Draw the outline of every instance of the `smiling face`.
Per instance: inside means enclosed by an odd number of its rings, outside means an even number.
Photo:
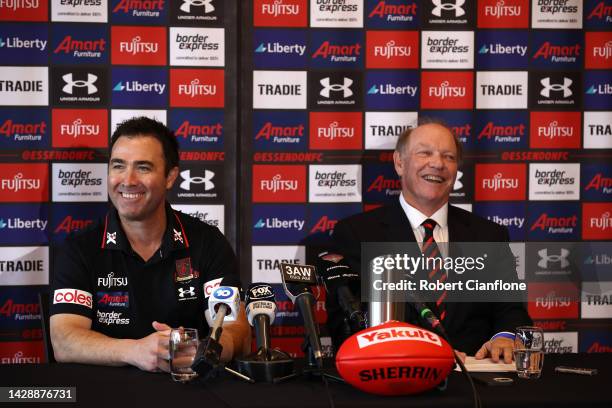
[[[447,202],[455,181],[458,166],[457,149],[452,134],[443,126],[436,124],[426,124],[413,130],[402,152],[394,152],[394,163],[397,174],[401,177],[402,193],[406,202],[426,215],[430,216]]]
[[[119,138],[113,146],[109,163],[108,186],[109,197],[117,210],[122,221],[158,221],[164,218],[166,192],[171,188],[178,174],[178,168],[174,167],[166,176],[165,171],[165,161],[161,144],[156,138],[143,135],[139,135],[132,137],[124,136]]]

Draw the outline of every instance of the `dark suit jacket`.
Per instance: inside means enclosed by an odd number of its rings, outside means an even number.
[[[457,349],[472,355],[493,335],[501,331],[514,331],[515,327],[532,323],[524,304],[503,302],[450,303],[446,304],[446,317],[443,323],[453,346]],[[338,222],[334,229],[333,237],[334,249],[345,256],[353,271],[361,271],[361,242],[416,242],[410,223],[398,201],[394,203],[368,212],[355,215]],[[506,242],[510,239],[506,228],[454,206],[449,206],[448,216],[449,242]],[[346,337],[343,322],[343,314],[333,293],[327,300],[328,326],[336,349]],[[514,271],[514,259],[508,246],[506,250],[499,254],[497,261],[506,262],[506,266],[509,271]],[[420,321],[416,312],[411,306],[407,306],[407,321],[427,327]],[[360,283],[355,281],[351,288],[355,294],[360,293]]]

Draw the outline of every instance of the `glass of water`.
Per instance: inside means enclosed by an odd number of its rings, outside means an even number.
[[[172,379],[181,382],[188,382],[197,377],[197,373],[192,370],[191,367],[199,345],[198,330],[191,328],[181,328],[177,329],[172,329],[170,333],[169,345],[170,363],[170,370]]]
[[[526,379],[538,379],[541,375],[544,358],[544,337],[542,328],[528,326],[516,327],[516,334],[514,344],[514,356],[516,367],[518,377]]]

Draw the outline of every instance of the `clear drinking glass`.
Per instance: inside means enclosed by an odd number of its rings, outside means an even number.
[[[191,368],[199,343],[198,330],[191,328],[180,328],[178,329],[172,329],[170,333],[169,345],[170,363],[170,370],[172,379],[181,382],[188,382],[194,379],[198,375]]]
[[[538,379],[541,375],[544,358],[544,337],[542,328],[528,326],[516,327],[516,334],[514,344],[514,356],[516,367],[518,377],[526,379]]]

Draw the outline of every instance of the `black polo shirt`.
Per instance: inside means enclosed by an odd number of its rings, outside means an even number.
[[[50,314],[68,313],[81,315],[92,319],[92,329],[114,338],[142,338],[154,331],[151,325],[154,320],[175,327],[180,326],[198,328],[202,337],[209,332],[204,314],[211,290],[219,285],[240,287],[236,258],[230,245],[218,229],[173,209],[166,203],[167,227],[160,247],[150,259],[145,261],[133,250],[121,227],[116,209],[112,208],[104,219],[94,226],[67,238],[54,260],[54,276],[52,285]]]

